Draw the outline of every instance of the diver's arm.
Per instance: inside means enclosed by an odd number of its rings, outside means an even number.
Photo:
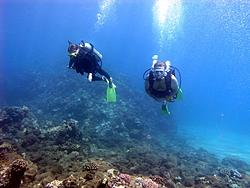
[[[146,78],[144,86],[145,86],[145,92],[148,93],[149,93],[149,83],[148,78]]]
[[[69,63],[68,68],[73,69],[74,69],[74,62],[75,58],[70,58],[70,59]]]
[[[148,95],[158,102],[159,102],[159,99],[155,96],[151,94],[149,88],[150,88],[150,84],[149,83],[148,76],[145,81],[145,90]]]
[[[172,91],[170,92],[169,97],[171,97],[175,95],[178,91],[178,82],[175,76],[173,75],[171,75],[171,87]]]
[[[97,66],[97,64],[93,58],[90,58],[92,59],[88,62],[90,63],[89,66],[88,81],[91,82],[94,74],[95,74]]]

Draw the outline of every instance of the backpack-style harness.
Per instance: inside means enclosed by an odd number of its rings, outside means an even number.
[[[149,89],[150,93],[154,95],[158,98],[164,98],[169,95],[172,90],[171,85],[171,75],[175,75],[174,69],[170,69],[167,73],[168,74],[164,77],[166,86],[166,90],[164,91],[158,91],[153,88],[153,86],[155,79],[153,75],[153,73],[154,72],[150,71],[149,76]]]

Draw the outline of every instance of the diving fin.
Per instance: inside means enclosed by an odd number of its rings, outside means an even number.
[[[183,93],[181,88],[179,88],[177,95],[176,101],[177,100],[183,100]]]
[[[170,114],[170,112],[169,112],[167,104],[162,104],[162,106],[160,110],[160,113],[163,114]]]
[[[115,87],[110,88],[108,85],[107,90],[107,102],[116,102],[116,94]]]
[[[115,91],[116,85],[115,87],[114,83],[112,88],[109,87],[109,83],[106,84],[108,84],[107,91],[107,102],[116,102],[116,89]]]

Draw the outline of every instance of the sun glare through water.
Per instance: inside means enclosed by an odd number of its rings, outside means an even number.
[[[156,0],[152,9],[153,15],[153,28],[157,36],[160,48],[161,50],[164,45],[166,45],[170,43],[170,41],[175,40],[178,33],[181,30],[182,18],[183,9],[181,0]]]
[[[95,31],[99,31],[100,27],[105,23],[110,16],[110,15],[114,13],[116,8],[115,9],[116,0],[103,0],[99,2],[99,11],[101,12],[96,15],[97,19],[97,21],[95,25]]]

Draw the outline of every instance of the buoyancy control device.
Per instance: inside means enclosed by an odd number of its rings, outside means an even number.
[[[96,62],[100,62],[102,59],[102,54],[94,48],[94,46],[90,43],[84,43],[82,40],[79,46],[84,50],[89,53],[93,55],[94,55]]]

